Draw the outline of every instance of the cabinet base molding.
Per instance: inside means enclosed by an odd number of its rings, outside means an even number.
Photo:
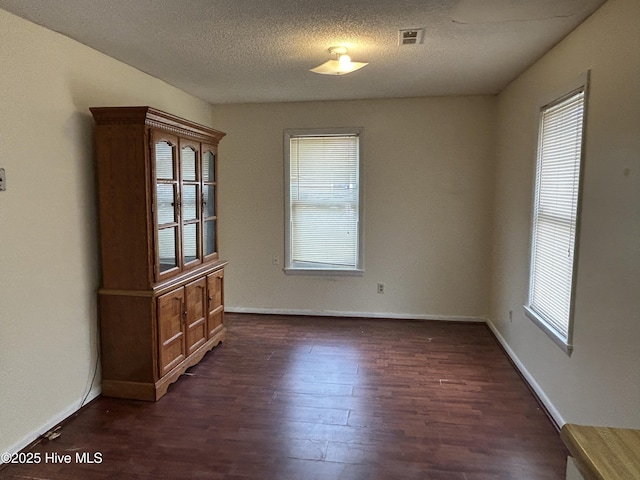
[[[102,395],[110,397],[132,399],[149,401],[153,401],[157,400],[156,395],[155,385],[150,383],[146,383],[112,380],[102,380]]]
[[[156,401],[166,394],[169,387],[174,383],[190,368],[200,362],[204,355],[224,341],[226,338],[226,328],[223,327],[218,334],[192,354],[185,360],[156,382],[152,383],[112,380],[103,380],[102,385],[102,395],[110,397],[122,398],[147,401]]]

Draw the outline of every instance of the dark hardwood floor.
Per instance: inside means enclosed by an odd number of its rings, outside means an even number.
[[[11,465],[0,470],[2,479],[113,479],[338,480],[419,479],[452,480],[563,480],[567,453],[558,434],[485,325],[419,321],[270,316],[227,314],[228,338],[170,388],[168,394],[156,403],[98,398],[62,426],[60,438],[39,443],[30,450],[42,458],[38,465]],[[70,464],[45,462],[46,455],[72,455]],[[95,460],[101,463],[78,463],[76,454]]]

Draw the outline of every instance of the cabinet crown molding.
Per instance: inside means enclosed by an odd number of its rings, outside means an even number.
[[[128,106],[124,107],[91,107],[90,110],[94,118],[96,125],[111,125],[115,124],[126,125],[144,125],[155,128],[161,128],[179,135],[187,135],[197,137],[212,137],[218,142],[227,134],[220,131],[182,118],[155,108],[150,106]]]

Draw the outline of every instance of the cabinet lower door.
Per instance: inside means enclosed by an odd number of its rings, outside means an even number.
[[[207,339],[207,328],[206,323],[207,307],[207,285],[205,277],[200,279],[185,286],[186,303],[187,307],[186,330],[186,339],[187,355],[191,354],[205,343]]]
[[[208,308],[207,322],[208,336],[210,338],[214,337],[223,327],[224,308],[223,303],[223,289],[224,271],[220,270],[207,276]]]
[[[158,297],[157,302],[157,313],[159,344],[159,373],[162,377],[183,360],[185,359],[185,342],[183,326],[183,320],[185,315],[184,304],[184,288],[181,288]]]

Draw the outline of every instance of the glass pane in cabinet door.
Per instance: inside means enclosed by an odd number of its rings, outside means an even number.
[[[158,247],[159,267],[160,273],[176,267],[177,266],[176,243],[176,238],[177,228],[175,227],[158,230]]]
[[[184,262],[185,264],[194,260],[198,259],[197,250],[197,230],[198,224],[188,224],[183,226],[183,246]]]
[[[156,191],[157,213],[157,219],[158,225],[175,222],[175,207],[174,209],[175,195],[173,184],[156,184]]]
[[[182,202],[182,209],[183,221],[196,220],[197,218],[196,201],[197,189],[196,185],[183,185]]]
[[[196,152],[190,147],[185,147],[181,149],[182,181],[196,181]]]
[[[216,252],[215,224],[215,220],[211,220],[204,223],[204,233],[203,237],[204,243],[204,255],[206,256]]]
[[[162,141],[155,144],[155,159],[156,179],[162,179],[173,180],[175,177],[173,148],[167,141]]]
[[[205,217],[211,217],[215,216],[215,187],[211,185],[204,185],[204,203],[203,208]]]
[[[202,159],[203,168],[203,181],[208,182],[215,182],[215,157],[212,151],[208,150],[208,151],[204,152]]]

